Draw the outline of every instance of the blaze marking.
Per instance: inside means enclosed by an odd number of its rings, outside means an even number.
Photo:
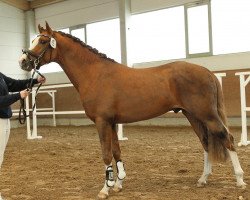
[[[36,45],[38,45],[39,40],[40,36],[38,37],[36,37],[33,41],[30,47],[29,46],[29,50],[33,50],[34,49]]]

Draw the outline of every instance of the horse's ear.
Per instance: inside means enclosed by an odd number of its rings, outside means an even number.
[[[39,33],[43,33],[41,32],[44,31],[44,28],[40,26],[40,23],[38,26]]]
[[[53,32],[49,25],[47,21],[46,22],[46,29],[48,33],[48,34],[52,35]]]

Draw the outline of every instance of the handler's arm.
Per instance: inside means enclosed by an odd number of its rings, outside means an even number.
[[[3,77],[7,85],[9,91],[12,92],[17,92],[23,90],[27,88],[31,80],[32,79],[20,80],[16,80],[11,78],[4,75],[3,76]],[[33,82],[32,87],[33,85],[38,83],[37,79],[33,79]]]
[[[4,108],[9,106],[14,103],[20,99],[21,99],[21,97],[20,93],[17,93],[13,94],[7,94],[9,95],[0,96],[0,108]]]

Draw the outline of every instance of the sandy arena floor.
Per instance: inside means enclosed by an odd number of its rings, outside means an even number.
[[[191,128],[140,127],[125,127],[124,131],[129,140],[120,142],[127,175],[123,191],[119,193],[110,192],[109,200],[135,200],[139,199],[150,200],[235,200],[242,196],[244,200],[250,200],[250,146],[238,148],[238,152],[242,167],[245,172],[245,182],[249,183],[245,190],[236,188],[231,163],[221,164],[215,164],[213,169],[213,174],[209,179],[208,185],[203,188],[196,188],[196,182],[202,173],[203,167],[203,151],[197,137],[194,133]],[[41,127],[38,129],[43,138],[42,140],[26,140],[26,130],[22,128],[11,130],[11,136],[5,154],[5,158],[0,175],[0,190],[3,196],[8,200],[80,200],[95,199],[104,182],[104,165],[102,161],[99,141],[96,129],[93,127]],[[238,143],[240,136],[240,129],[231,129]]]

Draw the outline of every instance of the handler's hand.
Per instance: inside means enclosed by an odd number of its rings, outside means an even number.
[[[43,83],[43,85],[46,81],[46,78],[44,77],[39,76],[37,79],[38,83]]]
[[[24,99],[28,96],[30,92],[27,90],[22,90],[24,91],[20,91],[20,95],[22,99]]]

